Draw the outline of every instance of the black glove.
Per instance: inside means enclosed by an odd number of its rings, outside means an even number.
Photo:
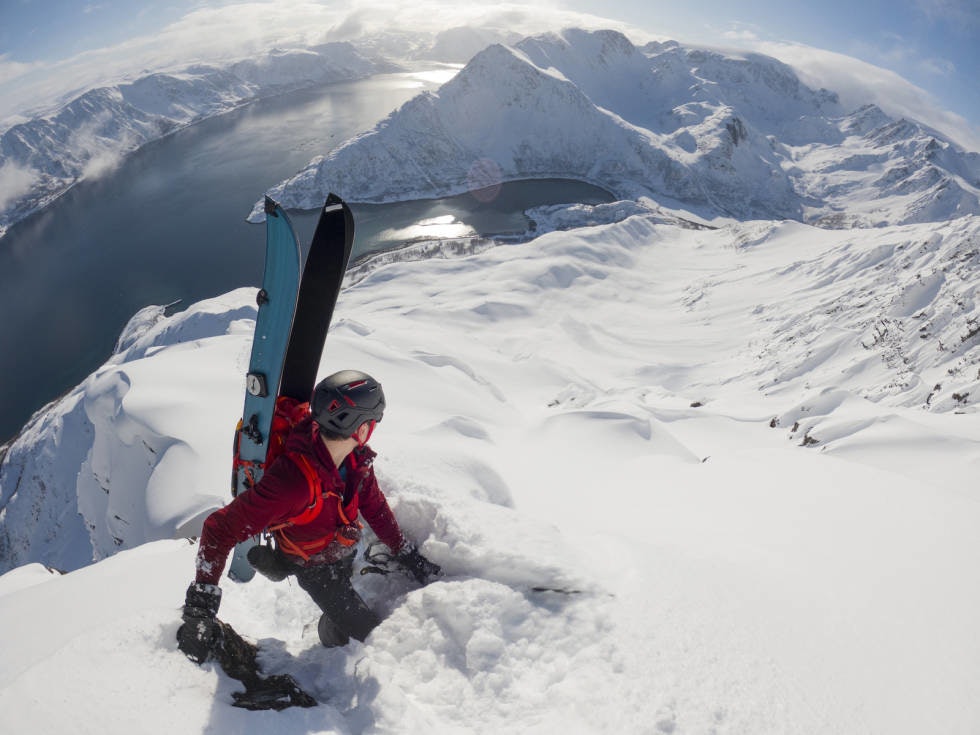
[[[430,578],[439,575],[441,571],[441,567],[425,558],[414,546],[408,546],[396,556],[396,561],[406,570],[414,576],[419,583],[424,585],[428,582]]]
[[[177,631],[178,648],[191,660],[199,664],[208,660],[215,648],[221,641],[221,629],[216,617],[221,598],[221,589],[215,585],[195,582],[188,587],[183,608],[183,623]]]

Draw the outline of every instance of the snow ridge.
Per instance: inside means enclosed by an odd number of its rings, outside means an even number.
[[[546,208],[543,231],[561,229],[521,245],[458,249],[450,242],[444,252],[382,254],[350,271],[345,300],[373,289],[375,299],[364,313],[393,311],[420,324],[454,314],[463,324],[479,324],[483,341],[498,332],[505,341],[497,348],[518,362],[555,342],[577,352],[575,374],[560,366],[554,393],[535,396],[534,403],[573,413],[588,408],[594,421],[618,415],[640,435],[690,461],[699,453],[650,428],[644,410],[603,403],[601,386],[621,375],[631,404],[634,391],[682,390],[688,403],[704,404],[724,386],[737,386],[774,407],[755,418],[789,430],[790,439],[826,446],[827,439],[813,421],[799,428],[808,397],[828,388],[879,404],[941,415],[973,411],[980,391],[980,309],[974,272],[980,265],[980,220],[970,217],[944,224],[829,231],[793,222],[746,222],[714,230],[685,228],[631,202],[593,207]],[[228,451],[214,415],[200,425],[187,420],[203,394],[230,427],[240,410],[241,379],[228,380],[228,349],[243,374],[255,310],[248,288],[168,316],[163,307],[149,307],[133,317],[109,362],[64,398],[38,413],[9,449],[0,469],[0,565],[7,569],[32,560],[67,570],[151,540],[193,532],[203,513],[221,501],[227,479],[222,464],[201,459]],[[667,266],[638,257],[655,243],[672,259],[686,247],[713,253],[702,272],[672,284],[646,276]],[[515,411],[507,392],[458,359],[405,348],[429,371],[458,371],[493,403]],[[425,309],[379,287],[419,270],[431,271],[439,289],[423,287]],[[690,363],[680,340],[655,363],[648,360],[662,350],[646,322],[653,312],[671,315],[671,330],[691,335]],[[469,416],[447,419],[446,432],[485,441],[492,434]],[[372,331],[342,317],[334,332],[367,342]],[[511,493],[490,479],[478,495],[508,505]],[[578,317],[582,299],[591,304],[589,318]]]
[[[225,584],[221,616],[260,645],[264,672],[292,674],[322,705],[275,715],[285,728],[314,732],[681,732],[758,733],[971,732],[977,724],[975,615],[980,592],[969,573],[977,552],[977,505],[970,481],[980,460],[978,305],[975,277],[980,218],[859,230],[828,230],[793,222],[754,221],[710,229],[685,228],[640,210],[604,225],[579,207],[549,220],[583,226],[456,257],[386,263],[351,277],[340,300],[323,371],[355,364],[382,378],[392,406],[376,439],[379,478],[406,533],[448,576],[421,590],[402,577],[358,577],[357,584],[384,621],[365,643],[324,650],[313,632],[318,610],[294,583]],[[152,308],[134,316],[109,364],[34,421],[0,466],[2,567],[21,566],[0,578],[0,721],[10,730],[62,731],[81,709],[94,730],[172,732],[175,711],[185,732],[247,730],[251,714],[230,708],[231,683],[210,666],[192,667],[175,651],[176,610],[193,570],[194,536],[204,514],[227,498],[229,436],[239,413],[254,317],[254,289],[243,289],[174,315]],[[65,692],[66,704],[54,708],[35,694],[43,684]],[[100,562],[59,577],[30,561],[76,569],[90,552]],[[572,588],[576,594],[533,592],[532,587]],[[122,604],[105,588],[125,588]]]
[[[384,621],[366,642],[324,650],[314,633],[318,610],[295,583],[224,584],[221,617],[259,644],[264,673],[290,673],[322,704],[274,715],[286,730],[322,733],[468,732],[859,733],[973,732],[980,718],[974,687],[980,667],[975,618],[980,590],[970,573],[978,552],[975,474],[980,458],[977,262],[980,217],[872,229],[828,230],[790,221],[752,221],[711,228],[686,228],[627,202],[621,217],[610,207],[546,212],[545,223],[573,228],[453,257],[390,262],[351,275],[339,303],[322,372],[355,365],[381,378],[391,407],[374,439],[381,483],[407,536],[447,573],[423,590],[402,576],[358,576],[356,583]],[[0,465],[2,568],[21,565],[0,578],[0,721],[9,731],[65,731],[81,710],[90,729],[108,733],[173,732],[175,711],[182,732],[241,731],[255,726],[254,715],[230,707],[233,684],[210,665],[195,668],[176,652],[177,608],[192,574],[195,548],[183,539],[198,532],[203,515],[227,499],[229,437],[240,411],[255,311],[253,289],[243,289],[176,314],[150,308],[133,317],[109,363],[32,423]],[[101,562],[55,576],[41,566],[83,567],[88,553]],[[65,703],[53,708],[38,690],[61,691]]]
[[[143,403],[129,392],[149,371],[170,369],[166,363],[181,360],[181,354],[201,348],[198,339],[215,340],[217,335],[251,333],[256,310],[239,291],[195,305],[176,317],[167,317],[165,307],[146,307],[129,321],[109,362],[64,397],[37,412],[8,449],[0,467],[0,564],[5,570],[33,561],[61,570],[72,570],[151,540],[195,533],[193,517],[212,508],[215,502],[204,493],[227,482],[226,477],[202,476],[193,469],[202,438],[186,420],[194,394],[174,386],[172,391]],[[209,382],[206,366],[194,380]],[[215,400],[229,390],[215,385]]]

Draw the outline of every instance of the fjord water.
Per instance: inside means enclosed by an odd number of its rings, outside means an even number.
[[[0,442],[16,433],[34,411],[78,383],[107,358],[125,322],[139,309],[150,304],[190,303],[261,281],[264,253],[264,225],[249,225],[244,219],[265,189],[300,170],[310,159],[369,127],[419,92],[436,88],[451,73],[444,70],[433,74],[392,74],[285,94],[194,125],[143,148],[100,179],[79,184],[44,211],[12,227],[0,243],[0,426]],[[550,181],[506,184],[493,202],[482,202],[468,195],[441,200],[352,207],[358,225],[353,257],[423,235],[491,234],[524,230],[523,208],[549,203],[609,201],[604,191],[578,182]],[[308,244],[316,221],[316,213],[290,213],[302,243]]]

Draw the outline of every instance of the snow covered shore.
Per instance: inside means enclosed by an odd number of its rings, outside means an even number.
[[[402,579],[363,577],[363,589],[386,619],[366,643],[325,651],[309,626],[317,612],[295,584],[227,584],[222,616],[261,645],[267,673],[290,672],[322,702],[316,709],[254,714],[230,707],[232,683],[210,666],[195,668],[174,649],[178,608],[193,569],[192,535],[206,511],[226,500],[231,430],[239,413],[254,311],[252,290],[236,291],[169,317],[151,308],[132,321],[111,362],[26,428],[0,468],[3,563],[20,565],[0,578],[0,728],[5,732],[138,732],[483,733],[970,733],[980,727],[980,649],[976,472],[980,463],[976,272],[980,250],[980,220],[970,217],[937,224],[831,232],[792,222],[751,221],[715,229],[686,229],[640,213],[616,223],[573,229],[463,257],[392,263],[353,276],[341,297],[321,371],[357,366],[383,381],[391,409],[375,436],[379,475],[407,532],[448,575],[421,591]],[[532,586],[572,587],[580,594],[532,593]],[[78,568],[61,576],[38,564]]]

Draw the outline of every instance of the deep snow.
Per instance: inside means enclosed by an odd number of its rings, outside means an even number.
[[[1,476],[6,552],[55,563],[88,544],[99,562],[62,576],[30,562],[0,577],[0,728],[5,732],[267,732],[872,733],[973,733],[980,727],[980,651],[976,471],[980,462],[975,279],[980,223],[972,217],[941,224],[830,232],[795,223],[755,221],[710,230],[685,228],[640,211],[618,222],[578,228],[462,257],[391,263],[351,275],[339,303],[321,372],[352,366],[368,371],[384,382],[390,409],[375,437],[380,478],[406,531],[448,575],[423,589],[397,578],[360,577],[366,596],[386,617],[366,643],[325,651],[315,637],[316,608],[293,583],[226,584],[221,616],[261,645],[267,673],[291,672],[323,702],[317,709],[255,714],[230,707],[234,684],[213,668],[192,666],[174,648],[179,606],[193,571],[194,545],[173,536],[194,533],[204,512],[226,500],[231,430],[239,413],[254,313],[253,289],[242,289],[170,317],[150,308],[133,320],[110,363],[31,424],[10,450]],[[528,591],[541,585],[583,590],[574,596]],[[563,221],[587,222],[589,214],[576,207]]]

